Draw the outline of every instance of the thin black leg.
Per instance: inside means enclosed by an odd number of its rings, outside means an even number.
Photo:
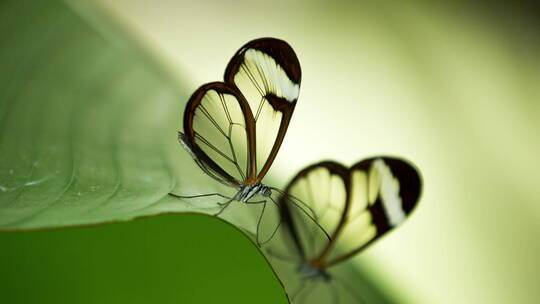
[[[214,193],[197,195],[189,196],[183,196],[171,193],[169,193],[169,195],[178,198],[195,198],[202,197],[217,196],[228,199],[233,199],[231,198],[226,196],[219,193]]]

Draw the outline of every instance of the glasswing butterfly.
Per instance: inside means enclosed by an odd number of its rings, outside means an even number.
[[[266,252],[278,262],[292,262],[295,270],[296,283],[287,283],[289,297],[292,303],[356,303],[363,302],[362,297],[348,281],[340,278],[343,262],[360,252],[388,232],[402,223],[417,205],[421,190],[421,179],[417,170],[409,163],[400,159],[388,157],[376,157],[363,160],[349,168],[332,161],[324,161],[309,166],[299,172],[285,188],[285,193],[279,199],[282,223],[279,233],[266,247]]]
[[[253,202],[249,200],[258,195],[271,198],[272,190],[278,190],[262,184],[262,180],[268,171],[275,158],[283,140],[298,98],[301,79],[301,70],[297,56],[289,44],[282,40],[271,38],[261,38],[249,42],[238,50],[227,65],[224,76],[224,82],[212,82],[203,85],[195,91],[187,103],[184,113],[183,124],[184,132],[179,132],[179,141],[205,173],[223,184],[238,189],[233,198],[217,193],[190,196],[170,195],[180,198],[188,198],[208,196],[217,196],[227,200],[218,204],[222,207],[215,215],[220,215],[231,202],[236,201],[247,203],[263,203],[263,214],[266,201]]]

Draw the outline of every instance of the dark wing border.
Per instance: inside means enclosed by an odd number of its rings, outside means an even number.
[[[237,51],[230,61],[225,71],[224,79],[226,83],[234,85],[234,76],[238,71],[243,61],[244,53],[249,49],[255,49],[267,54],[273,58],[284,70],[290,80],[297,84],[301,83],[301,70],[299,61],[292,47],[285,41],[280,39],[270,37],[266,37],[253,40],[248,42]]]
[[[290,80],[296,84],[300,85],[301,81],[301,70],[299,61],[292,47],[286,42],[279,39],[267,37],[253,40],[247,43],[237,51],[230,61],[225,71],[224,77],[225,83],[235,87],[234,77],[239,70],[244,58],[245,52],[249,49],[256,49],[272,57],[283,69]],[[264,178],[275,158],[283,141],[285,135],[296,104],[297,100],[290,102],[272,94],[267,94],[266,98],[271,105],[275,110],[283,113],[283,117],[281,121],[277,136],[271,151],[265,163],[257,175],[256,182],[260,182]]]
[[[207,167],[225,179],[229,183],[238,186],[251,182],[255,175],[255,160],[254,156],[255,150],[255,122],[247,102],[241,93],[234,87],[222,82],[211,82],[201,86],[193,93],[185,107],[183,123],[186,140],[197,159],[196,161],[201,162]],[[248,166],[248,172],[246,181],[239,181],[232,176],[223,169],[206,154],[195,142],[195,131],[193,128],[193,120],[195,111],[200,104],[205,94],[210,90],[214,90],[219,93],[229,94],[234,96],[238,101],[246,123],[246,129],[248,148],[248,157],[249,161]]]
[[[403,159],[387,156],[378,156],[362,160],[351,167],[348,172],[352,173],[355,170],[369,171],[374,161],[381,159],[389,166],[391,172],[400,181],[400,190],[399,195],[402,199],[403,208],[408,218],[418,204],[422,188],[422,179],[418,169],[411,163]],[[369,241],[348,253],[338,257],[327,263],[328,267],[338,263],[351,257],[362,251],[394,228],[389,225],[389,221],[383,208],[383,204],[378,197],[374,204],[367,209],[372,214],[373,222],[377,228],[377,233],[375,237]]]
[[[332,174],[340,176],[343,180],[346,192],[346,198],[344,210],[334,232],[330,237],[330,241],[315,260],[321,261],[333,245],[339,233],[346,222],[346,217],[350,204],[349,196],[350,188],[350,178],[349,169],[341,164],[334,161],[323,161],[311,165],[301,170],[287,185],[284,191],[285,195],[281,196],[278,203],[279,203],[282,214],[282,218],[285,224],[288,228],[297,247],[297,250],[301,253],[303,258],[306,259],[305,251],[300,240],[299,234],[288,205],[289,200],[287,197],[291,187],[300,179],[308,175],[311,171],[322,167],[327,169]],[[324,229],[318,225],[313,225],[315,228]],[[308,205],[312,202],[305,202],[303,203]]]

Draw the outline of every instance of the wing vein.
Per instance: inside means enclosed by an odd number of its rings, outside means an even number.
[[[257,122],[259,116],[262,110],[264,104],[263,100],[266,98],[262,97],[258,107],[257,112],[255,118],[255,122]]]
[[[234,163],[234,161],[228,156],[213,145],[207,140],[203,137],[196,133],[195,136],[195,138],[199,139],[200,141],[212,149],[217,153],[223,157],[227,160]]]
[[[227,118],[229,122],[229,123],[233,123],[232,119],[230,115],[229,111],[224,98],[222,94],[218,94],[219,97],[223,108],[226,114]]]
[[[259,65],[256,65],[256,68],[257,72],[262,80],[264,88],[265,88],[265,92],[269,92],[269,86],[266,77],[264,77],[264,74]],[[268,68],[268,63],[269,62],[265,61],[265,64]]]
[[[310,201],[314,203],[315,203],[314,198],[314,196],[312,190],[311,180],[306,178],[306,185],[308,189],[307,193],[308,193]],[[317,216],[317,214],[315,211],[314,215],[316,220],[319,220]]]
[[[201,108],[201,111],[208,119],[220,132],[223,135],[228,138],[226,134],[215,120],[209,113],[207,109],[201,104],[199,107]]]
[[[236,153],[234,149],[234,145],[232,143],[232,139],[231,141],[232,135],[232,129],[234,125],[234,123],[231,123],[229,126],[229,137],[228,141],[233,157],[234,161],[233,162],[243,180],[247,179],[246,178],[239,165],[237,159]]]
[[[259,84],[255,79],[254,75],[252,73],[249,68],[248,68],[244,65],[242,65],[242,68],[246,74],[257,90],[260,94],[261,96],[265,96],[265,93],[259,85]]]

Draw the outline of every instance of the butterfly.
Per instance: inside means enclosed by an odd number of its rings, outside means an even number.
[[[280,207],[283,224],[277,238],[267,245],[269,256],[294,263],[296,275],[300,277],[299,283],[288,294],[292,303],[362,303],[362,297],[348,281],[332,273],[352,257],[362,251],[385,234],[401,224],[410,214],[417,204],[421,190],[421,179],[417,170],[405,160],[389,157],[375,157],[363,160],[348,168],[336,162],[324,161],[309,166],[299,172],[285,188],[285,194],[279,198]]]
[[[269,198],[274,188],[264,185],[262,181],[272,165],[284,138],[293,112],[298,99],[301,79],[301,71],[298,59],[291,46],[285,41],[273,38],[262,38],[248,42],[237,51],[227,65],[224,76],[224,82],[213,82],[202,85],[192,94],[185,108],[183,120],[184,133],[178,132],[179,141],[205,173],[220,182],[237,190],[234,196],[230,197],[217,193],[190,196],[170,195],[180,198],[187,198],[209,196],[217,196],[227,200],[219,204],[222,208],[214,215],[218,216],[233,201],[248,203],[262,203],[249,201],[258,194]]]

